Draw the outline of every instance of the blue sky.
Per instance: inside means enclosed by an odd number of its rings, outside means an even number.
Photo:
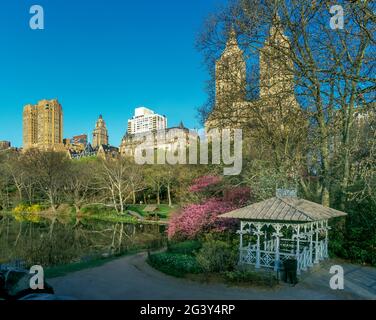
[[[226,0],[133,0],[2,0],[0,12],[0,37],[1,41],[0,58],[0,140],[9,140],[16,146],[22,146],[22,110],[24,105],[43,99],[59,98],[64,110],[64,137],[85,133],[91,134],[98,115],[102,114],[108,125],[111,145],[119,145],[126,128],[127,119],[132,116],[135,106],[146,106],[168,117],[169,125],[177,125],[182,119],[189,128],[199,127],[196,108],[206,102],[205,82],[209,77],[201,55],[195,48],[195,40],[202,27],[204,20],[210,12],[215,11]],[[30,30],[29,25],[29,8],[36,3],[44,7],[45,14],[45,30]]]

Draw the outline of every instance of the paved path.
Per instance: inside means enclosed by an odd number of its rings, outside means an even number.
[[[203,284],[188,280],[171,277],[154,270],[145,261],[146,255],[144,253],[118,259],[96,268],[84,270],[61,277],[49,280],[50,284],[55,288],[56,294],[71,297],[75,299],[96,300],[176,300],[203,299],[212,300],[216,299],[223,300],[237,299],[241,300],[254,299],[280,299],[284,300],[307,299],[376,299],[376,268],[361,267],[336,261],[329,261],[325,264],[316,268],[315,272],[306,273],[300,283],[294,287],[283,284],[274,289],[246,288],[230,287],[224,284]],[[345,270],[345,291],[334,291],[329,288],[329,267],[334,264],[341,264]]]

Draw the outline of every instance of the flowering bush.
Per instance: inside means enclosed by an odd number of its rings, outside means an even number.
[[[13,209],[13,213],[16,214],[23,214],[21,213],[32,214],[39,213],[43,210],[41,206],[39,204],[29,205],[21,204],[19,205]]]
[[[211,186],[219,184],[222,180],[221,177],[209,175],[208,176],[204,176],[199,178],[195,180],[193,184],[189,189],[190,192],[199,192],[204,190]]]
[[[29,205],[20,204],[12,210],[12,212],[14,216],[17,221],[24,221],[39,222],[40,220],[39,214],[43,209],[39,204]]]
[[[250,188],[246,187],[237,187],[235,188],[226,190],[224,193],[224,200],[235,204],[238,206],[244,206],[249,200],[251,192]]]
[[[221,192],[223,197],[218,197],[218,190],[210,190],[216,192],[208,192],[210,188],[217,185],[222,182],[222,178],[217,176],[204,176],[195,180],[192,186],[189,188],[190,192],[203,193],[208,197],[200,203],[188,205],[182,209],[180,213],[171,218],[168,229],[168,235],[169,239],[176,239],[180,240],[189,239],[194,239],[199,235],[206,232],[220,232],[234,227],[238,224],[236,220],[228,219],[217,219],[219,215],[232,211],[246,204],[249,199],[250,193],[250,188],[238,187]]]
[[[218,214],[219,215],[233,210],[237,208],[233,204],[217,198],[211,198],[200,204],[192,204],[185,207],[180,214],[173,216],[170,222],[168,230],[168,235],[170,239],[177,237],[183,239],[193,239],[199,234],[210,230],[217,231],[222,231],[234,225],[234,221],[232,220],[217,219]]]

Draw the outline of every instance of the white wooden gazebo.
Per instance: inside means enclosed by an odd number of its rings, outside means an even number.
[[[239,263],[253,265],[257,268],[272,268],[276,271],[281,270],[283,262],[289,259],[297,259],[297,275],[328,257],[328,233],[330,229],[327,223],[330,219],[347,215],[346,213],[323,206],[297,197],[295,193],[283,192],[279,190],[276,197],[218,216],[224,218],[238,219],[242,222],[238,233],[240,237],[240,256]]]

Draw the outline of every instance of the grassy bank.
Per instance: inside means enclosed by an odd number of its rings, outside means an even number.
[[[149,206],[145,205],[128,205],[126,210],[130,210],[136,212],[146,219],[151,218],[152,218],[158,215],[159,219],[165,220],[169,219],[173,212],[174,212],[178,209],[175,207],[169,207],[168,205],[163,204],[159,205],[156,205],[157,209],[153,212],[148,212],[144,210]]]
[[[149,220],[138,220],[137,218],[131,217],[127,215],[122,216],[115,213],[114,214],[98,215],[83,215],[82,217],[83,219],[92,220],[114,223],[136,224],[168,224],[168,220],[155,220],[157,221]]]
[[[155,212],[148,212],[144,210],[148,207],[145,205],[127,205],[126,210],[124,215],[119,215],[115,210],[104,207],[98,206],[88,206],[82,210],[82,216],[86,219],[93,219],[107,222],[118,223],[132,223],[136,224],[141,222],[144,224],[153,224],[157,223],[162,224],[167,224],[170,217],[172,213],[176,211],[175,207],[170,207],[167,205],[158,205]],[[129,214],[128,215],[128,211],[132,211],[139,215],[142,219],[136,217]]]

